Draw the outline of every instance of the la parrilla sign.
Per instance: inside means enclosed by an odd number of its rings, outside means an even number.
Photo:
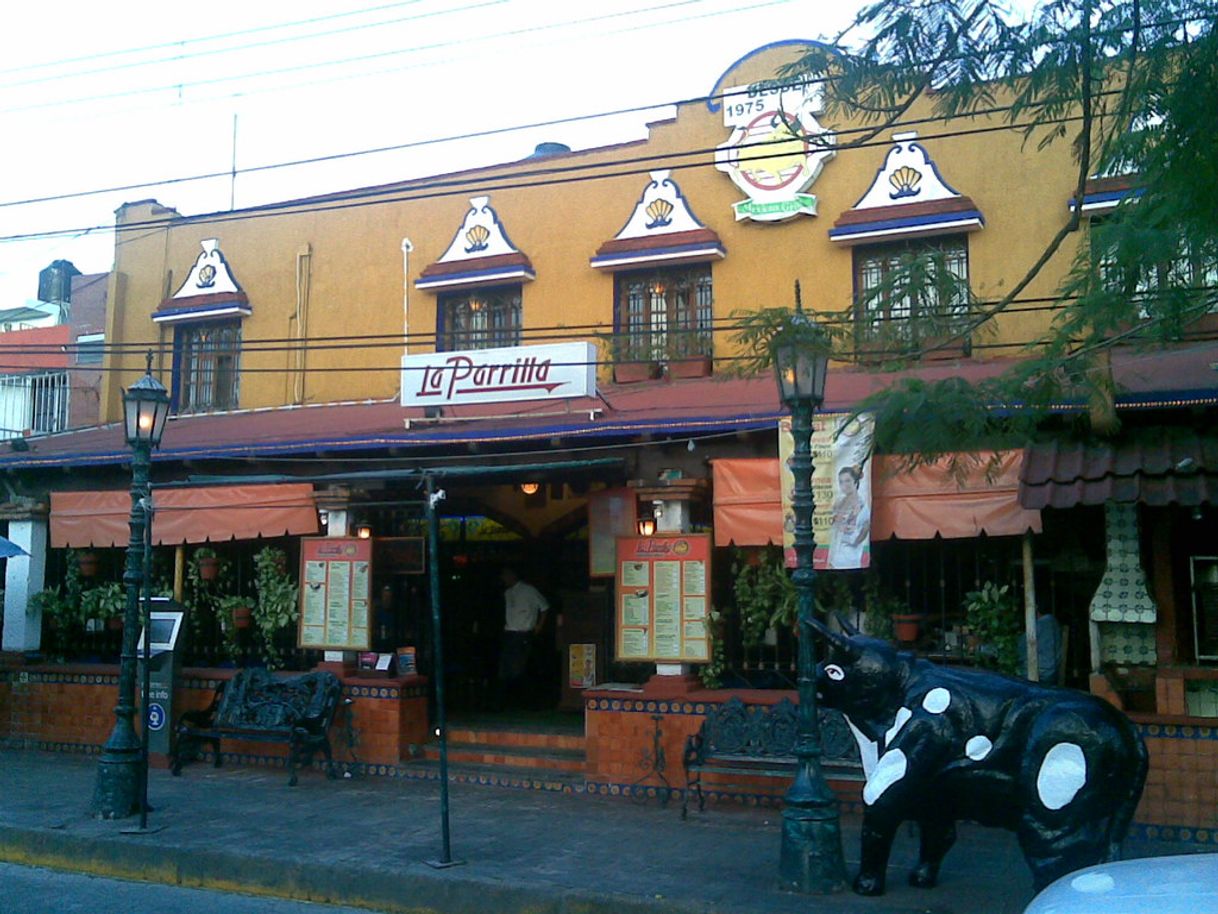
[[[402,358],[401,403],[404,408],[583,397],[596,395],[596,349],[592,343],[563,343],[542,345],[408,355]]]

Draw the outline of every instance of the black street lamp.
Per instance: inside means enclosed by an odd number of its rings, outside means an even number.
[[[123,818],[140,810],[142,745],[133,725],[135,707],[136,651],[140,622],[139,608],[140,586],[143,580],[144,539],[147,522],[146,507],[150,486],[151,451],[160,445],[170,406],[168,390],[151,375],[152,356],[148,353],[146,375],[123,392],[123,401],[126,439],[132,450],[131,514],[129,518],[130,536],[123,579],[127,589],[115,726],[102,749],[92,807],[99,818]]]
[[[799,633],[798,664],[798,713],[795,752],[798,769],[785,797],[779,871],[782,888],[805,893],[827,894],[842,890],[846,881],[836,797],[826,782],[821,767],[822,748],[816,700],[813,618],[816,574],[813,568],[814,544],[811,438],[814,412],[823,402],[829,352],[823,332],[802,310],[797,289],[795,311],[771,337],[770,348],[781,400],[791,413],[794,450],[789,464],[794,478],[792,498],[796,563],[793,579],[796,590]]]

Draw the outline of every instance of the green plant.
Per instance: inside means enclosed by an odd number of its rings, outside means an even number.
[[[708,620],[708,629],[711,639],[711,658],[709,662],[703,665],[699,673],[700,679],[704,687],[712,690],[722,686],[723,676],[727,670],[726,649],[724,641],[725,618],[723,614],[717,610],[711,609]]]
[[[108,620],[121,617],[126,610],[126,588],[118,582],[109,582],[83,591],[80,598],[80,616],[86,620],[93,619]]]
[[[738,550],[731,565],[734,584],[735,607],[739,615],[742,638],[745,646],[754,646],[762,641],[767,629],[793,626],[796,616],[796,594],[794,584],[785,567],[781,547],[767,547],[763,552],[751,554],[760,560],[752,561]]]
[[[864,633],[872,637],[888,640],[894,640],[894,629],[893,616],[911,612],[906,602],[884,590],[877,575],[869,573],[864,580],[863,589],[865,612]]]
[[[213,604],[217,619],[220,625],[224,650],[227,657],[236,664],[242,656],[240,637],[236,619],[237,611],[243,609],[252,609],[255,601],[250,597],[238,595],[230,595],[216,598]]]
[[[268,669],[275,669],[283,665],[283,656],[277,641],[281,632],[287,630],[298,618],[299,589],[286,569],[286,558],[283,551],[275,547],[267,546],[255,554],[255,585],[257,599],[253,607],[253,619],[259,652]]]
[[[40,612],[43,620],[61,631],[65,631],[80,624],[80,617],[76,607],[56,588],[48,588],[30,596],[28,602],[28,612]]]
[[[980,589],[966,593],[963,605],[966,612],[966,621],[979,643],[978,662],[987,667],[1012,675],[1017,673],[1020,665],[1019,652],[1019,641],[1021,634],[1021,622],[1016,596],[1010,585],[999,585],[987,580]]]

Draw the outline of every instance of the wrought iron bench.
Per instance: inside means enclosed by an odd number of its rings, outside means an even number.
[[[696,793],[699,811],[704,811],[705,803],[702,775],[724,776],[707,789],[717,793],[758,792],[758,778],[793,778],[796,768],[797,706],[786,698],[773,705],[746,705],[736,696],[708,711],[698,732],[688,737],[683,755],[685,785],[682,795],[682,818],[686,818],[691,791]],[[862,780],[862,771],[857,746],[843,717],[838,712],[822,708],[818,712],[822,745],[822,768],[827,776],[844,780]]]
[[[288,744],[290,748],[288,763],[290,773],[289,786],[296,786],[298,768],[311,763],[314,754],[319,750],[324,754],[329,779],[336,778],[329,741],[328,732],[341,699],[342,682],[331,672],[314,672],[290,678],[278,678],[261,667],[240,670],[229,682],[220,684],[209,707],[200,711],[189,711],[182,714],[176,728],[176,741],[171,757],[172,775],[179,776],[183,762],[197,758],[202,744],[210,744],[216,768],[221,766],[221,740],[240,740]]]

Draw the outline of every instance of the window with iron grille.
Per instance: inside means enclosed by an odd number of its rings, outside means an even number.
[[[0,435],[10,438],[30,433],[38,435],[56,433],[66,429],[69,415],[69,380],[66,372],[49,372],[33,374],[0,376]]]
[[[1142,260],[1134,263],[1097,239],[1098,233],[1092,230],[1093,256],[1097,259],[1100,276],[1106,290],[1126,297],[1138,305],[1138,317],[1143,320],[1154,317],[1197,317],[1218,310],[1218,256],[1211,252],[1207,253],[1188,239],[1168,236],[1143,236]]]
[[[880,336],[904,342],[946,335],[953,320],[967,317],[970,305],[967,243],[964,237],[948,237],[855,248],[854,253],[856,331],[864,339]]]
[[[617,297],[616,322],[619,330],[618,360],[666,360],[713,355],[713,288],[710,264],[617,274]]]
[[[438,303],[439,325],[438,349],[445,351],[486,349],[519,345],[521,340],[522,312],[521,285],[511,285],[440,294]]]
[[[239,390],[239,365],[241,345],[241,324],[237,321],[181,326],[177,328],[175,339],[174,388],[176,413],[191,413],[237,409]]]

